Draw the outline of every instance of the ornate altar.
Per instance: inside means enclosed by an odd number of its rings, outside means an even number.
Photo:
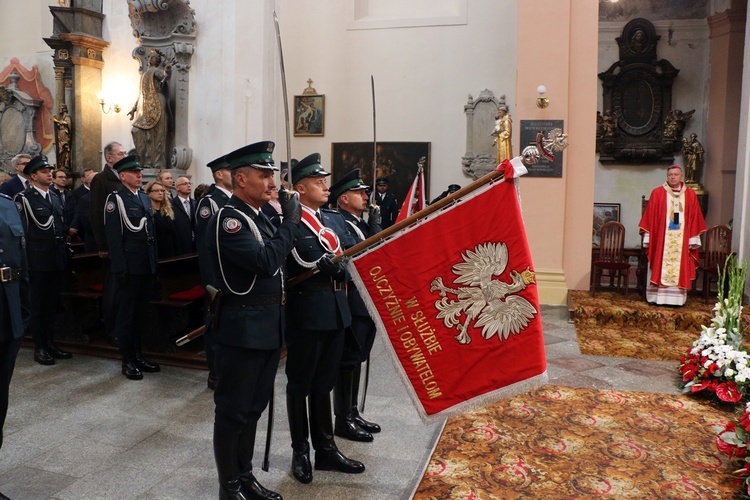
[[[675,118],[677,110],[672,110],[672,84],[679,71],[666,59],[657,60],[657,45],[659,38],[652,23],[645,19],[639,18],[628,22],[623,29],[621,37],[615,38],[619,46],[620,59],[606,71],[598,75],[602,82],[603,90],[603,111],[597,115],[597,151],[600,155],[600,162],[619,162],[623,163],[648,162],[674,162],[674,152],[680,149],[685,117],[681,122]]]

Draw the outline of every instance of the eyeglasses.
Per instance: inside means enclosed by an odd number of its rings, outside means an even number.
[[[188,185],[191,185],[191,182],[187,181],[186,182],[182,182],[175,185],[177,186]]]

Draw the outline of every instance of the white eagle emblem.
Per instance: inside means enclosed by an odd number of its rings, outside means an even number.
[[[510,270],[511,282],[504,282],[492,277],[502,275],[508,265],[508,249],[504,242],[478,244],[473,250],[467,250],[462,255],[463,261],[453,266],[452,271],[458,277],[453,281],[458,285],[467,285],[455,289],[444,286],[442,277],[435,278],[431,283],[430,292],[438,291],[441,298],[434,303],[439,312],[436,319],[443,319],[445,326],[449,328],[456,327],[459,333],[454,338],[461,344],[467,344],[471,342],[468,330],[470,321],[475,320],[474,328],[482,327],[482,336],[487,340],[497,334],[500,340],[506,340],[511,333],[518,334],[526,327],[538,312],[530,302],[522,297],[514,294],[525,289],[529,284],[534,283],[535,274],[528,266],[522,271]],[[466,313],[466,320],[461,324],[461,316]],[[456,295],[456,300],[449,298],[448,294]]]

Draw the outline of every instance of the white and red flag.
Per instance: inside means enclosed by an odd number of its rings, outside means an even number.
[[[517,394],[544,383],[546,379],[546,360],[535,276],[514,182],[497,182],[477,189],[446,208],[430,215],[385,241],[352,258],[350,267],[356,283],[380,332],[388,336],[392,353],[398,361],[408,389],[422,417],[447,416],[505,397]],[[506,171],[507,177],[520,174],[506,161],[497,168]]]
[[[424,209],[426,205],[425,200],[425,186],[423,168],[420,166],[408,193],[403,202],[398,216],[395,222],[396,223],[400,222],[410,216]]]

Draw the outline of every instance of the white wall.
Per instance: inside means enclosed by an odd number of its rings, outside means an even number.
[[[696,110],[691,119],[687,122],[683,135],[687,136],[691,133],[696,133],[700,142],[705,146],[706,134],[708,91],[710,70],[708,28],[705,19],[693,20],[654,21],[657,35],[661,36],[657,46],[657,59],[667,59],[679,71],[673,85],[672,109]],[[651,191],[666,181],[666,164],[603,164],[596,162],[595,203],[621,203],[621,221],[626,229],[626,247],[636,247],[640,245],[638,226],[641,215],[641,195],[649,196]],[[599,68],[602,73],[619,60],[619,48],[614,38],[621,36],[625,22],[602,22],[599,26]],[[711,152],[706,150],[704,175],[709,175],[711,167]],[[602,86],[599,80],[598,110],[602,111]],[[683,158],[678,150],[674,162],[683,166]]]
[[[378,141],[425,141],[431,143],[430,197],[434,197],[453,182],[463,186],[472,181],[461,171],[461,158],[466,149],[466,120],[463,109],[470,93],[475,97],[487,87],[497,95],[506,94],[511,113],[515,111],[516,23],[518,8],[515,0],[447,0],[423,4],[422,18],[415,19],[406,2],[341,0],[283,1],[279,12],[289,95],[301,94],[309,77],[313,80],[313,87],[326,98],[325,137],[292,137],[292,157],[301,158],[313,152],[321,153],[324,165],[329,165],[331,158],[331,143],[373,141],[371,74],[375,81]],[[356,9],[364,24],[430,24],[430,17],[443,17],[444,23],[455,22],[444,18],[446,6],[467,7],[467,24],[369,29],[349,29]],[[283,147],[284,123],[280,120],[277,134],[278,148]],[[518,137],[514,137],[514,151],[518,146]]]

